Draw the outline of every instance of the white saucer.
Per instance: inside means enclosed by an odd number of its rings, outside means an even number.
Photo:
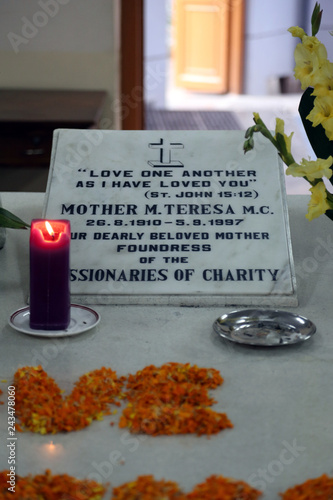
[[[62,337],[76,335],[92,328],[98,324],[100,320],[100,316],[97,312],[83,305],[71,304],[71,318],[69,326],[66,330],[39,330],[30,328],[30,311],[29,307],[22,308],[12,313],[9,319],[9,324],[16,330],[24,333],[30,335],[42,337]]]

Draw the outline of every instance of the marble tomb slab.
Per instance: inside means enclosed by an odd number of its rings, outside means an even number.
[[[243,154],[244,131],[115,131],[58,129],[54,134],[51,162],[43,216],[49,219],[63,218],[71,221],[71,285],[72,301],[90,304],[166,304],[203,306],[212,305],[238,305],[297,306],[297,297],[282,164],[270,141],[261,141],[251,153]]]

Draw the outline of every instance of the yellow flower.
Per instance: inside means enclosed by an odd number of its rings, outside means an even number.
[[[330,119],[326,120],[323,124],[324,129],[325,129],[326,136],[327,136],[329,140],[333,140],[333,118],[331,117]]]
[[[294,74],[296,79],[300,80],[302,89],[306,89],[308,87],[314,87],[320,71],[323,65],[327,63],[327,52],[325,46],[315,37],[311,37],[304,35],[301,43],[297,44],[294,54],[296,66],[295,67]],[[318,79],[321,81],[322,77]]]
[[[284,129],[284,122],[282,119],[278,118],[276,118],[276,122],[275,135],[274,137],[277,141],[277,134],[283,135],[286,147],[288,153],[291,153],[291,142],[294,132],[293,132],[288,136],[285,134]]]
[[[318,59],[322,61],[327,59],[327,51],[325,45],[320,42],[317,37],[313,36],[309,36],[305,35],[302,40],[302,44],[306,50],[307,50],[311,53],[315,53],[318,57]]]
[[[284,134],[284,120],[281,119],[277,117],[276,120],[275,137],[277,133]]]
[[[307,51],[302,44],[298,44],[295,49],[294,55],[295,61],[294,76],[301,82],[301,86],[303,90],[304,90],[310,86],[312,86],[312,82],[314,70],[315,67],[318,67],[317,56]]]
[[[318,96],[322,96],[329,95],[330,91],[333,90],[333,63],[327,60],[322,62],[319,68],[318,68],[313,76],[313,82],[312,82],[314,89],[311,95]]]
[[[306,35],[305,31],[301,28],[297,26],[293,26],[295,27],[291,27],[287,30],[292,34],[293,37],[299,37],[301,39]]]
[[[316,179],[324,177],[330,178],[332,175],[332,171],[330,168],[333,162],[332,156],[330,156],[326,159],[318,159],[313,161],[304,159],[302,159],[300,164],[294,163],[289,166],[286,171],[286,175],[291,175],[295,177],[306,177],[311,183]]]
[[[314,105],[311,111],[307,117],[308,120],[312,122],[314,127],[318,126],[320,123],[324,128],[327,136],[329,140],[333,140],[333,92],[331,91],[327,95],[321,96],[317,96],[314,101]]]
[[[330,207],[327,201],[327,195],[325,186],[323,182],[318,182],[314,187],[310,188],[312,195],[310,201],[308,205],[308,212],[305,217],[310,221],[318,217],[326,212]]]

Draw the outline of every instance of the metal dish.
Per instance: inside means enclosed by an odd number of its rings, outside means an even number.
[[[276,310],[246,309],[248,310],[237,310],[223,315],[216,320],[213,325],[214,331],[223,338],[238,343],[250,345],[265,346],[277,346],[293,344],[307,340],[316,332],[316,326],[309,319],[286,311]]]

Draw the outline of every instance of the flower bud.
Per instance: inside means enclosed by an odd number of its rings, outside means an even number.
[[[318,32],[320,27],[322,15],[323,10],[320,10],[320,3],[319,5],[317,1],[316,3],[312,14],[311,20],[312,32],[312,36],[315,36]]]

